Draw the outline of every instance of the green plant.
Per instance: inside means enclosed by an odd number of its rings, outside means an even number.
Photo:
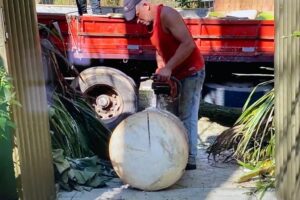
[[[120,4],[120,0],[102,0],[101,3],[103,6],[122,6]]]
[[[264,178],[259,180],[256,184],[256,188],[252,191],[253,194],[258,193],[260,193],[260,199],[262,199],[265,193],[268,189],[275,188],[275,177],[274,175],[270,175],[272,176],[264,177]]]
[[[117,176],[116,175],[108,162],[100,159],[96,156],[77,159],[72,159],[65,156],[62,149],[55,149],[52,153],[53,157],[53,161],[55,168],[55,178],[61,189],[69,191],[73,190],[73,189],[82,191],[83,190],[90,190],[93,188],[97,188],[106,186],[106,182],[112,178]]]
[[[300,38],[300,31],[294,31],[293,33],[287,36],[282,36],[282,39],[284,39],[292,37],[296,38]]]
[[[252,104],[249,105],[250,100],[256,89],[258,87],[262,85],[273,83],[273,80],[259,84],[254,90],[253,90],[243,108],[243,111],[241,115],[235,123],[233,127],[219,135],[214,143],[208,148],[208,153],[214,156],[233,149],[233,153],[226,158],[231,157],[236,159],[241,166],[250,170],[251,171],[239,178],[238,182],[244,182],[252,180],[254,178],[259,177],[259,181],[256,182],[256,188],[252,192],[256,193],[261,191],[261,198],[267,189],[274,187],[275,183],[275,179],[274,175],[275,169],[275,133],[273,117],[274,117],[274,103],[275,99],[274,88]]]
[[[299,39],[300,35],[300,31],[294,31],[292,35],[294,37],[298,37]]]
[[[259,179],[256,183],[256,188],[252,189],[251,193],[249,194],[261,193],[260,198],[261,199],[266,191],[271,188],[275,188],[275,160],[273,157],[270,161],[269,159],[262,161],[260,161],[254,166],[250,164],[239,161],[238,162],[239,164],[250,171],[240,177],[238,181],[240,183],[249,181],[255,178],[259,177]]]
[[[15,99],[15,94],[13,91],[13,86],[11,80],[11,79],[6,72],[5,68],[2,66],[0,66],[0,139],[5,137],[5,133],[10,129],[15,128],[15,125],[11,119],[11,106],[14,104],[20,105],[19,104]]]
[[[51,83],[46,85],[49,108],[50,131],[52,143],[54,171],[55,171],[55,181],[60,185],[62,189],[69,190],[75,189],[80,190],[84,188],[97,187],[103,187],[111,175],[113,171],[108,154],[108,144],[111,133],[102,123],[93,109],[87,102],[84,95],[71,87],[69,83],[65,80],[61,70],[64,68],[73,75],[78,76],[78,72],[76,71],[75,67],[71,65],[66,57],[65,52],[60,52],[56,46],[51,41],[52,38],[58,39],[63,43],[63,38],[59,31],[52,27],[39,24],[39,28],[43,36],[41,40],[42,52],[44,68],[48,72],[48,76],[51,77]],[[81,163],[86,163],[83,169]],[[94,162],[87,162],[87,160],[92,161]],[[107,171],[110,173],[103,173]]]
[[[94,110],[87,102],[83,94],[73,89],[65,79],[61,71],[62,68],[66,67],[70,70],[72,69],[74,74],[78,75],[75,69],[66,58],[49,40],[44,38],[41,41],[43,55],[47,62],[44,62],[44,67],[50,72],[54,72],[53,87],[48,88],[48,98],[50,106],[49,113],[51,133],[53,149],[63,149],[66,156],[72,158],[80,158],[88,156],[97,155],[101,158],[108,159],[108,141],[110,136],[110,132],[101,122],[98,118]],[[47,31],[47,35],[61,38],[56,31],[48,28],[46,25],[39,24],[40,30]],[[58,57],[64,62],[58,62],[57,57]]]
[[[263,160],[270,159],[274,156],[275,140],[275,133],[273,121],[274,111],[274,89],[271,90],[251,105],[249,105],[250,100],[256,89],[258,87],[262,85],[267,84],[273,83],[273,81],[268,81],[260,84],[253,90],[243,108],[243,111],[241,115],[235,123],[233,127],[219,135],[216,140],[207,151],[214,156],[221,153],[232,149],[234,153],[230,155],[237,159],[251,164],[255,166],[259,160]]]
[[[275,101],[274,88],[272,90],[268,92],[262,97],[251,105],[252,106],[247,107],[249,101],[245,105],[244,110],[242,114],[237,121],[236,125],[240,127],[239,132],[241,132],[233,137],[234,140],[240,140],[236,148],[234,155],[238,158],[251,163],[255,165],[258,161],[272,158],[274,155],[275,139],[275,133],[273,121],[274,113],[274,99]]]
[[[49,110],[50,127],[51,131],[52,145],[53,149],[63,149],[66,156],[73,158],[80,158],[93,155],[92,153],[87,147],[85,142],[78,124],[72,115],[68,111],[66,107],[62,102],[57,94],[55,93],[52,98],[53,99],[53,103]]]
[[[209,2],[204,2],[200,0],[175,0],[176,3],[177,1],[178,6],[182,8],[207,8],[207,5],[204,3],[211,3]]]
[[[174,1],[178,2],[178,6],[184,8],[184,7],[188,7],[188,4],[189,0],[176,0]]]
[[[51,133],[52,143],[53,149],[63,149],[66,156],[72,158],[81,158],[89,156],[97,155],[101,158],[108,160],[108,144],[111,133],[99,120],[96,116],[95,112],[83,98],[79,96],[75,96],[71,98],[64,96],[58,93],[54,93],[53,98],[53,103],[50,107],[49,113]]]

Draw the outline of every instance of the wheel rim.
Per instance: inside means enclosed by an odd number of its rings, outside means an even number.
[[[117,91],[116,89],[110,86],[106,85],[96,85],[94,86],[89,88],[85,93],[89,100],[89,102],[94,108],[96,112],[100,119],[109,122],[114,120],[122,113],[123,109],[123,101],[121,96]]]
[[[122,72],[116,69],[108,67],[102,66],[97,66],[86,69],[80,73],[80,75],[74,84],[78,84],[80,91],[84,94],[87,101],[94,109],[98,113],[99,119],[105,125],[110,129],[113,130],[116,126],[119,123],[128,116],[136,112],[137,110],[137,96],[136,85],[134,81],[128,76]]]

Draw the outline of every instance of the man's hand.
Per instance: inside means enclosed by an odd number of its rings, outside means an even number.
[[[158,81],[166,81],[170,80],[171,74],[172,74],[172,70],[166,67],[161,67],[163,68],[157,68],[155,73],[157,76]]]

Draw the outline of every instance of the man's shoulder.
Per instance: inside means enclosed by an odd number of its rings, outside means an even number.
[[[163,6],[162,8],[162,12],[169,13],[178,13],[177,10],[176,10],[173,8],[169,6]]]
[[[180,16],[180,13],[179,15],[178,11],[171,7],[167,6],[163,6],[161,13],[162,17],[165,18],[171,18],[175,16]]]

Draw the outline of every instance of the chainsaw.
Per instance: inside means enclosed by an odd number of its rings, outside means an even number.
[[[157,75],[153,75],[150,77],[142,80],[147,80],[151,79],[153,81],[151,87],[152,90],[156,97],[155,106],[158,109],[162,110],[166,110],[176,115],[178,114],[178,102],[180,97],[181,89],[181,83],[176,78],[172,76],[169,81],[160,81],[158,80]]]

